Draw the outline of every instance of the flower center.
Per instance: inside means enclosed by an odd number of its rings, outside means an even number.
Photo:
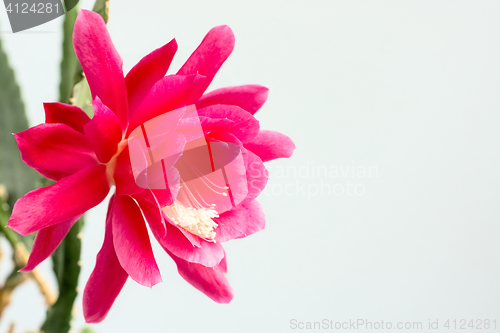
[[[219,217],[218,212],[211,208],[200,208],[186,207],[176,200],[173,205],[167,206],[162,208],[163,212],[177,225],[189,232],[206,240],[215,242],[214,237],[215,239],[216,234],[214,230],[218,225],[211,219]]]

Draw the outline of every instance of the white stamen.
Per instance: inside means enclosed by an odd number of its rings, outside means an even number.
[[[176,200],[173,205],[164,207],[162,209],[167,216],[177,225],[187,231],[206,240],[215,242],[214,237],[215,239],[216,234],[214,230],[218,225],[211,219],[220,217],[214,209],[214,205],[209,208],[201,208],[185,207]]]

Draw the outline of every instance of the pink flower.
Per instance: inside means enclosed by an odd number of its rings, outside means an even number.
[[[175,40],[147,55],[124,77],[122,70],[122,61],[112,43],[104,22],[98,14],[82,9],[76,21],[73,38],[75,50],[91,89],[95,114],[91,120],[79,107],[58,103],[45,103],[46,122],[15,135],[23,161],[46,177],[56,181],[53,185],[31,191],[16,202],[8,226],[24,236],[38,230],[28,263],[21,271],[30,271],[51,255],[79,217],[104,200],[113,184],[117,190],[109,202],[104,243],[97,257],[96,266],[85,287],[83,299],[84,317],[90,324],[104,319],[128,277],[145,286],[151,287],[162,280],[153,255],[146,224],[160,244],[176,263],[181,276],[216,302],[227,303],[233,298],[233,291],[224,276],[227,269],[223,242],[252,234],[264,228],[264,212],[256,199],[266,184],[268,174],[262,162],[291,155],[295,147],[289,138],[277,132],[261,130],[253,115],[267,99],[267,88],[251,85],[222,88],[203,95],[215,75],[234,47],[234,36],[228,26],[213,27],[176,75],[165,76],[177,48]],[[168,186],[156,188],[150,185],[156,181],[151,173],[144,174],[148,188],[141,187],[129,155],[142,151],[128,145],[135,129],[164,114],[170,115],[169,122],[165,124],[164,153],[175,157],[162,160],[162,173]],[[189,166],[187,147],[201,138],[189,132],[195,125],[185,111],[188,105],[196,105],[198,125],[202,126],[201,140],[211,147],[235,147],[224,176],[230,178],[231,186],[220,187],[215,180],[217,171],[224,167],[215,167],[212,160],[212,169],[186,181],[186,172],[178,166],[183,163]],[[144,163],[150,160],[144,155]]]

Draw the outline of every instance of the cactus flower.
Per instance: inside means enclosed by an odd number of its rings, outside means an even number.
[[[235,37],[228,26],[219,26],[210,30],[199,46],[176,74],[166,75],[177,48],[175,39],[148,54],[124,76],[121,59],[111,40],[104,21],[97,13],[81,10],[76,21],[73,36],[74,49],[81,64],[92,94],[94,113],[92,118],[76,106],[59,103],[44,103],[46,122],[14,135],[24,162],[55,183],[28,193],[16,202],[8,226],[23,236],[38,231],[27,265],[21,271],[30,271],[53,253],[73,225],[85,212],[102,202],[113,188],[106,217],[104,242],[97,256],[95,268],[86,284],[83,297],[83,309],[86,322],[95,323],[104,319],[129,276],[139,284],[150,287],[162,281],[151,247],[148,228],[162,247],[175,261],[180,275],[191,284],[216,302],[227,303],[233,298],[233,292],[224,275],[227,269],[223,242],[247,236],[264,228],[264,213],[256,198],[266,185],[268,175],[263,163],[276,158],[290,157],[295,147],[287,136],[273,131],[262,130],[253,115],[267,99],[267,88],[256,85],[234,86],[205,92],[216,73],[233,50]],[[165,115],[169,116],[155,135],[148,132],[151,121]],[[163,158],[155,161],[153,155],[160,150]],[[209,158],[201,161],[202,152],[209,151]],[[195,110],[195,116],[187,114],[188,106]],[[149,143],[159,138],[159,145]]]

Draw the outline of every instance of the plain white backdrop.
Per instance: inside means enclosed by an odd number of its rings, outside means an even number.
[[[498,1],[222,1],[112,1],[108,29],[128,71],[141,57],[175,37],[180,47],[169,73],[176,72],[212,26],[229,24],[236,35],[236,48],[209,88],[252,83],[270,87],[268,103],[256,114],[262,128],[276,130],[291,136],[298,146],[292,159],[269,162],[271,177],[266,192],[259,197],[268,218],[266,229],[255,235],[226,243],[230,281],[236,294],[229,306],[216,304],[185,282],[177,273],[174,262],[156,245],[154,249],[164,282],[148,290],[129,279],[105,321],[92,327],[98,333],[121,332],[296,332],[290,321],[313,322],[325,319],[340,322],[362,319],[374,322],[422,322],[425,330],[429,321],[439,321],[441,331],[446,320],[496,320],[500,329],[500,203],[500,26]],[[0,9],[1,36],[20,83],[32,126],[44,121],[42,102],[57,101],[62,18],[23,33],[11,34],[4,9]],[[31,282],[16,291],[13,302],[0,322],[0,332],[5,332],[11,320],[17,322],[16,333],[40,327],[45,315],[44,303]],[[103,239],[106,202],[88,212],[83,240],[81,291],[91,272]],[[73,329],[78,330],[84,326],[79,297]],[[49,260],[40,267],[53,284]],[[0,267],[3,276],[9,268],[4,258]],[[81,7],[90,9],[94,1],[84,0]]]

